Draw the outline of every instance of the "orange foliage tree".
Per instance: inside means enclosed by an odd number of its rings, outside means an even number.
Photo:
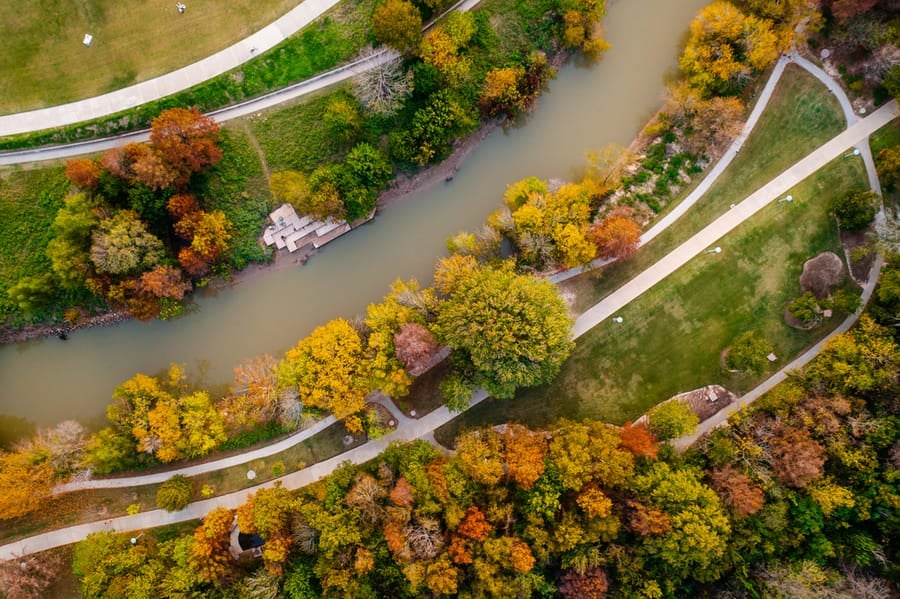
[[[220,507],[213,510],[207,514],[202,523],[194,532],[194,542],[191,546],[191,553],[189,557],[189,564],[200,579],[206,582],[218,585],[227,581],[235,572],[235,563],[230,554],[230,533],[233,522],[233,514],[231,510]]]
[[[492,530],[492,526],[486,519],[483,512],[476,506],[471,506],[466,510],[466,514],[457,530],[459,534],[467,538],[480,542],[487,538]]]
[[[730,508],[736,519],[741,519],[758,512],[764,505],[764,491],[747,476],[729,463],[708,473],[710,486],[719,496],[726,507]]]
[[[544,460],[547,450],[547,441],[542,434],[536,433],[521,425],[515,424],[509,424],[503,434],[507,474],[510,480],[526,490],[531,489],[534,484],[543,473],[545,465]]]
[[[627,422],[620,431],[620,440],[619,447],[628,451],[637,457],[656,458],[658,451],[658,443],[656,438],[650,430],[643,424],[633,425]]]
[[[219,126],[212,118],[202,115],[197,107],[191,109],[173,108],[164,111],[152,121],[150,139],[153,150],[173,174],[173,182],[176,187],[184,187],[189,181],[192,174],[206,169],[218,163],[222,157],[222,152],[219,146]]]
[[[626,259],[630,257],[637,251],[641,230],[637,222],[632,218],[630,209],[619,207],[601,221],[592,227],[591,234],[598,247],[599,252],[602,257],[608,259]]]
[[[77,159],[66,162],[66,168],[65,172],[66,176],[73,184],[82,189],[95,189],[99,182],[102,169],[98,160],[97,159]]]

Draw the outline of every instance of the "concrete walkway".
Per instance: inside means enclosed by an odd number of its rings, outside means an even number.
[[[332,416],[328,415],[311,426],[288,437],[278,442],[270,444],[252,451],[244,452],[224,458],[180,468],[155,473],[129,477],[109,478],[76,481],[56,486],[53,490],[53,494],[61,494],[79,490],[109,488],[123,488],[162,483],[176,475],[181,475],[190,477],[247,463],[258,459],[262,459],[286,450],[319,433],[338,421]]]
[[[383,49],[368,57],[357,60],[298,83],[243,102],[207,113],[220,122],[250,115],[347,80],[365,71],[395,59],[399,55],[391,50]],[[61,145],[11,151],[0,153],[0,165],[10,165],[49,160],[56,160],[97,153],[130,143],[143,142],[149,140],[149,129],[96,140],[90,140]],[[19,121],[31,123],[23,131],[34,131],[60,126],[66,123],[74,123],[115,113],[157,98],[145,98],[130,104],[122,96],[108,102],[99,99],[125,92],[131,87],[82,102],[92,105],[98,103],[109,107],[114,100],[120,102],[115,109],[103,108],[102,114],[92,117],[84,117],[77,111],[78,116],[66,116],[74,111],[70,107],[81,102],[34,111],[60,113],[52,122],[65,121],[54,125],[48,125],[46,120],[34,125],[29,113],[0,116],[0,137],[11,134]],[[427,26],[426,30],[448,13],[454,10],[465,12],[470,10],[479,4],[480,0],[461,0]],[[192,83],[165,93],[157,97],[163,97],[200,83],[218,73],[203,76],[205,68],[198,68],[192,72],[195,79]],[[306,0],[295,11],[313,2],[318,2],[328,9],[339,0]],[[232,47],[251,48],[253,44],[247,46],[245,40]],[[183,70],[192,68],[214,58],[210,57]],[[257,44],[257,55],[264,47]],[[162,77],[174,76],[179,71]],[[263,31],[247,39],[253,39]],[[223,70],[227,71],[238,63]]]

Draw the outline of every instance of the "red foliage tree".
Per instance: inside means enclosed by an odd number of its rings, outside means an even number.
[[[741,519],[755,513],[761,509],[764,503],[764,491],[748,477],[729,463],[708,473],[710,486],[720,497],[724,505],[730,509],[736,519]]]
[[[49,551],[37,555],[23,556],[0,562],[0,592],[8,599],[39,599],[47,596],[46,590],[60,574],[63,559],[58,555]]]
[[[628,516],[628,522],[631,529],[638,534],[642,536],[655,535],[660,535],[671,530],[671,521],[667,514],[657,508],[634,501],[628,501],[628,505],[630,509]]]
[[[181,249],[178,255],[179,262],[187,273],[193,276],[203,276],[209,272],[209,265],[207,261],[190,247]]]
[[[776,475],[781,482],[789,486],[797,488],[803,488],[810,482],[821,477],[826,459],[824,447],[817,441],[812,439],[808,431],[804,429],[792,428],[786,430],[783,434],[777,437],[773,444],[773,450],[772,465]]]
[[[608,581],[605,573],[600,567],[594,567],[581,572],[574,569],[568,571],[561,577],[558,592],[567,599],[605,599],[608,586]]]
[[[858,14],[866,12],[874,8],[879,0],[832,0],[830,8],[833,16],[842,22]]]
[[[219,145],[219,126],[212,118],[202,115],[196,107],[191,109],[175,108],[164,111],[152,121],[150,139],[154,151],[173,173],[173,183],[178,187],[183,187],[188,183],[192,174],[206,169],[218,163],[223,156]]]
[[[67,161],[65,173],[67,178],[75,185],[81,189],[96,189],[103,169],[98,161],[93,159],[74,159],[76,160]]]
[[[620,440],[619,447],[628,451],[637,457],[656,458],[658,451],[658,443],[656,438],[650,430],[643,424],[633,425],[627,422],[620,431]]]
[[[394,337],[395,353],[397,357],[412,374],[424,369],[440,348],[431,332],[423,326],[417,323],[404,323]]]
[[[630,209],[624,208],[618,208],[592,227],[591,235],[598,248],[600,255],[607,259],[626,259],[630,257],[637,251],[641,230],[637,222],[632,218]]]
[[[200,211],[200,205],[198,199],[193,194],[176,194],[171,197],[167,204],[167,210],[174,220],[180,220],[189,214]]]

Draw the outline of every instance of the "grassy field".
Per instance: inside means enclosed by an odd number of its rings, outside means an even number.
[[[258,238],[274,203],[270,196],[268,182],[264,173],[260,157],[252,145],[246,132],[235,126],[222,129],[222,141],[223,159],[213,170],[212,176],[207,178],[203,195],[211,208],[223,210],[233,226],[233,236],[229,253],[232,266],[239,269],[244,268],[249,262],[264,261],[272,255],[271,249],[261,248]]]
[[[553,384],[521,393],[512,401],[487,400],[440,430],[438,438],[446,441],[464,427],[515,420],[542,426],[561,417],[578,418],[589,417],[620,424],[633,419],[670,395],[715,382],[743,393],[758,382],[757,378],[723,372],[719,355],[736,336],[747,330],[758,330],[774,347],[779,360],[773,368],[782,365],[839,323],[842,313],[809,332],[786,327],[782,318],[787,302],[800,294],[798,278],[805,260],[825,250],[840,251],[837,229],[826,208],[831,198],[866,187],[865,174],[861,159],[838,159],[790,191],[796,199],[792,204],[772,204],[719,242],[724,251],[718,255],[700,255],[622,310],[623,324],[606,320],[577,341],[576,348]]]
[[[40,2],[21,2],[2,0],[0,11],[0,70],[4,75],[0,83],[0,113],[8,113],[63,103],[103,93],[154,77],[199,60],[224,48],[275,20],[298,4],[298,0],[191,0],[184,15],[177,13],[176,2],[146,2],[138,0],[44,0]],[[82,39],[87,32],[95,37],[90,48],[83,46]]]
[[[680,219],[641,250],[629,261],[609,266],[601,272],[588,273],[564,283],[561,289],[579,298],[573,310],[580,313],[644,270],[685,240],[728,210],[732,203],[738,203],[779,173],[842,130],[845,124],[839,104],[818,80],[797,67],[789,66],[785,71],[767,107],[740,153],[707,193]],[[680,198],[670,205],[677,205]]]

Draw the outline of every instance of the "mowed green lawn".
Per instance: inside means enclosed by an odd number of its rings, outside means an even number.
[[[580,313],[644,270],[685,240],[728,210],[731,204],[739,202],[807,154],[842,131],[846,124],[838,102],[817,79],[798,67],[790,64],[784,72],[766,109],[739,154],[711,188],[688,212],[645,247],[631,260],[606,267],[600,276],[590,273],[570,280],[562,285],[563,290],[578,297],[574,310]]]
[[[184,14],[177,13],[176,0],[40,0],[33,1],[0,0],[0,114],[4,114],[77,100],[103,93],[154,77],[201,59],[224,48],[273,21],[298,4],[302,0],[182,0],[187,7]],[[84,47],[82,40],[86,32],[94,36],[91,48]]]
[[[790,191],[794,203],[773,203],[717,243],[723,250],[720,255],[702,254],[620,311],[621,325],[608,318],[577,341],[576,348],[557,379],[549,386],[528,390],[512,400],[489,400],[469,411],[442,430],[439,438],[446,439],[461,427],[513,420],[542,426],[561,417],[576,418],[589,417],[620,424],[633,419],[657,403],[677,393],[715,382],[737,391],[744,392],[759,382],[757,378],[724,372],[720,365],[721,352],[744,330],[758,330],[775,346],[779,361],[772,369],[784,364],[839,323],[842,313],[809,332],[786,327],[782,319],[786,304],[800,293],[799,276],[805,260],[825,250],[840,252],[837,228],[826,207],[833,198],[866,187],[865,174],[861,159],[853,157],[838,159]]]

